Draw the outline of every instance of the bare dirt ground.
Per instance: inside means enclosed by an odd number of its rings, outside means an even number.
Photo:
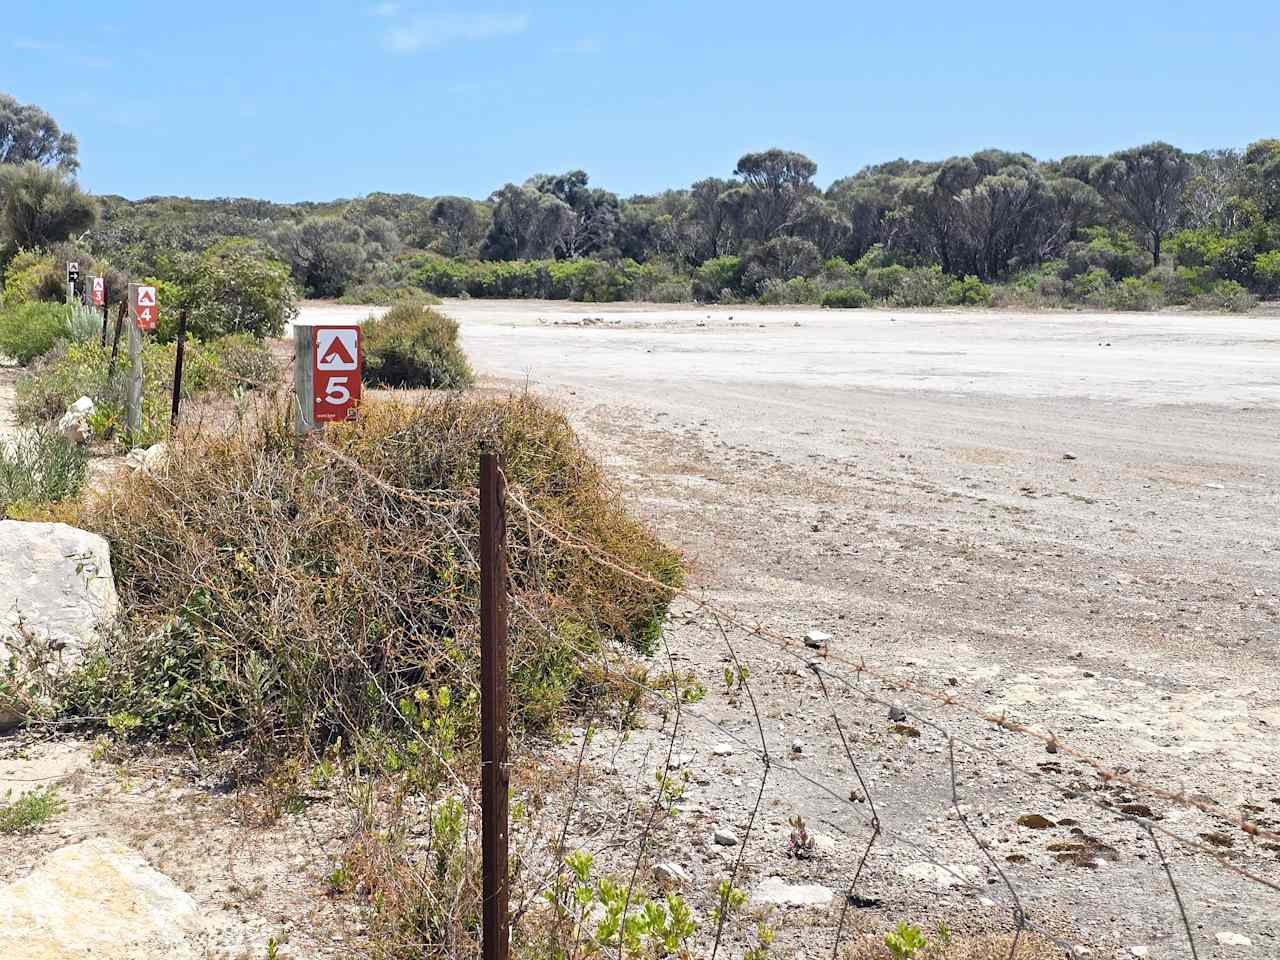
[[[694,589],[794,639],[814,628],[832,634],[827,669],[847,676],[858,662],[1046,731],[1129,776],[1216,801],[1269,830],[1280,830],[1280,443],[1280,318],[1189,315],[1038,314],[620,306],[477,301],[446,303],[486,388],[533,390],[558,402],[612,472],[629,502],[690,557]],[[1280,850],[1197,811],[1113,782],[1032,740],[867,678],[848,688],[828,679],[829,701],[805,661],[814,651],[730,632],[761,713],[772,764],[749,838],[746,831],[764,771],[749,699],[722,681],[731,656],[706,615],[681,604],[666,635],[677,668],[705,685],[706,698],[686,706],[670,748],[674,716],[651,716],[625,739],[605,731],[591,741],[568,841],[594,849],[604,868],[629,869],[644,835],[648,862],[675,861],[693,878],[687,890],[708,938],[715,886],[745,849],[737,884],[751,894],[770,875],[835,891],[829,906],[750,908],[779,929],[774,956],[829,956],[848,888],[870,835],[870,800],[883,826],[848,908],[847,928],[877,937],[899,920],[966,933],[1012,930],[1009,892],[986,855],[1006,873],[1033,923],[1099,957],[1190,956],[1160,857],[1140,824],[1112,815],[1140,809],[1255,875],[1280,883]],[[69,809],[32,836],[0,838],[0,882],[22,875],[45,851],[87,835],[121,836],[193,894],[221,929],[222,956],[260,956],[271,933],[288,935],[294,957],[358,956],[366,931],[356,905],[323,894],[346,828],[319,795],[306,813],[255,829],[230,799],[181,761],[91,761],[89,744],[0,741],[0,790],[60,781]],[[1253,958],[1280,955],[1280,894],[1162,838],[1202,957]],[[923,717],[969,744],[956,747],[957,792],[985,854],[953,815],[947,741]],[[645,831],[667,754],[684,794]],[[817,841],[812,858],[788,857],[789,817],[802,815]],[[570,781],[582,731],[547,756],[548,769]],[[739,957],[755,939],[746,915],[726,926],[727,956]],[[866,784],[864,796],[831,720],[835,711]],[[368,308],[306,307],[331,319],[360,319]],[[912,712],[900,723],[858,690]],[[714,844],[714,829],[730,829],[746,847]],[[1017,822],[1033,814],[1052,824],[1036,828]]]
[[[658,530],[689,553],[699,588],[795,638],[814,628],[832,634],[831,652],[1032,725],[1134,777],[1209,798],[1273,830],[1280,827],[1280,442],[1280,320],[1263,317],[667,308],[485,301],[447,303],[476,367],[506,385],[556,397]],[[1265,877],[1280,882],[1280,849],[1164,801],[1107,783],[1038,743],[965,718],[960,712],[868,683],[868,687],[996,753],[962,753],[959,790],[982,840],[1016,887],[1031,918],[1103,955],[1187,956],[1186,938],[1146,831],[1085,802],[1147,805],[1160,822]],[[1008,928],[1007,890],[948,810],[951,780],[942,735],[897,733],[882,707],[836,688],[831,691],[885,828],[857,888],[888,921],[967,917]],[[867,812],[775,767],[745,860],[749,873],[846,887],[865,843]],[[736,642],[760,698],[771,751],[843,798],[856,783],[817,682],[791,652],[749,637]],[[737,851],[709,843],[716,825],[744,832],[762,767],[741,744],[728,759],[711,755],[724,733],[686,717],[676,748],[694,774],[664,843],[694,875],[722,876]],[[1280,953],[1280,895],[1164,840],[1203,956],[1273,956]],[[743,699],[724,694],[725,646],[701,623],[670,631],[673,655],[710,690],[696,710],[752,743],[756,730]],[[657,730],[622,747],[602,738],[589,753],[620,770],[617,793],[634,795],[666,758]],[[903,879],[928,857],[973,870],[989,899],[959,885],[942,894]],[[816,860],[786,859],[787,818],[798,813],[836,845]],[[806,953],[831,949],[831,915],[803,926]],[[1070,800],[1015,770],[1027,768],[1082,794]],[[1035,813],[1055,824],[1037,831],[1017,822]],[[1221,933],[1245,935],[1253,946],[1222,945]]]

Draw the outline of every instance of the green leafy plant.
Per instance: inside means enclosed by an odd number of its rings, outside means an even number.
[[[69,307],[64,304],[40,302],[27,302],[16,305],[0,308],[0,355],[9,357],[24,366],[51,350],[57,341],[68,336]]]
[[[888,948],[894,960],[909,960],[929,948],[929,942],[918,927],[902,922],[898,923],[896,929],[885,936],[885,944]]]
[[[64,501],[76,497],[82,489],[86,475],[88,455],[85,450],[47,427],[21,431],[5,439],[0,439],[0,514],[12,508],[29,508],[35,505]]]
[[[859,286],[849,286],[827,291],[823,294],[820,300],[820,305],[825,308],[848,309],[854,309],[869,306],[872,301],[871,296]]]
[[[59,797],[54,787],[34,789],[15,800],[7,800],[0,804],[0,834],[9,834],[29,831],[39,826],[61,812],[66,807]]]

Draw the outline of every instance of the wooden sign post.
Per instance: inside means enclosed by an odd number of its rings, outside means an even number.
[[[128,287],[129,317],[129,346],[130,373],[127,390],[126,435],[130,442],[134,442],[141,429],[143,382],[142,351],[142,331],[155,329],[158,306],[156,287],[131,282]]]
[[[355,325],[333,325],[295,322],[293,326],[295,342],[294,376],[295,380],[295,425],[297,433],[304,434],[316,429],[325,423],[355,419],[361,394],[361,358],[360,328]]]

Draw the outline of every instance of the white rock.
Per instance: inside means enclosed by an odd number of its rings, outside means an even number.
[[[955,864],[936,865],[928,862],[915,862],[907,866],[900,871],[903,876],[928,884],[938,891],[944,891],[954,886],[970,883],[978,879],[980,872],[978,866]]]
[[[803,741],[797,738],[791,743],[791,751],[795,754],[801,754],[804,749]]]
[[[158,474],[168,462],[167,444],[160,442],[148,448],[134,447],[126,456],[126,464],[130,469],[153,475]]]
[[[56,428],[58,433],[71,442],[82,445],[87,443],[92,439],[93,431],[88,419],[96,409],[94,403],[89,397],[81,397],[69,407],[60,419]]]
[[[816,884],[788,884],[781,877],[771,876],[761,882],[752,892],[749,899],[750,905],[757,906],[825,907],[830,904],[834,897],[834,893],[830,888]]]
[[[1145,958],[1150,956],[1150,947],[1145,945],[1136,945],[1129,948],[1131,955],[1138,958]]]
[[[678,864],[674,862],[664,862],[655,865],[653,871],[656,880],[661,883],[688,886],[692,885],[692,877]]]
[[[1237,933],[1226,931],[1221,931],[1216,934],[1215,938],[1218,943],[1225,946],[1233,946],[1248,947],[1253,945],[1252,940],[1248,937]]]
[[[113,582],[107,542],[102,537],[64,524],[0,520],[0,668],[9,662],[17,644],[35,644],[34,654],[53,665],[71,666],[82,658],[84,648],[113,621],[119,605]],[[16,705],[7,703],[0,683],[0,730],[20,720]]]
[[[832,636],[824,632],[816,630],[811,630],[805,634],[804,641],[806,646],[816,649],[821,649],[827,646],[833,638]]]
[[[734,752],[732,745],[725,743],[716,744],[712,749],[713,756],[724,757],[731,756]]]
[[[713,840],[715,844],[726,846],[732,846],[737,845],[739,841],[735,833],[730,830],[723,828],[718,828],[714,831]]]
[[[114,840],[92,839],[56,850],[31,874],[0,889],[0,957],[78,960],[91,957],[106,960],[204,960],[209,950],[204,920],[194,899],[167,877],[151,868],[139,855]]]

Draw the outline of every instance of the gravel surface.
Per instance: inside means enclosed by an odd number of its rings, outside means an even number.
[[[1041,314],[616,306],[531,302],[449,301],[474,365],[496,385],[555,397],[657,529],[689,553],[697,588],[798,641],[791,649],[739,634],[735,651],[748,666],[774,764],[745,857],[744,888],[769,875],[845,889],[870,834],[868,805],[843,800],[858,786],[831,719],[839,715],[885,831],[859,880],[854,920],[1009,928],[1008,890],[953,813],[945,737],[914,716],[895,724],[885,707],[829,680],[830,703],[803,662],[806,631],[831,633],[829,668],[849,675],[857,661],[1044,730],[1129,776],[1206,798],[1272,830],[1280,830],[1280,523],[1280,318],[1191,315]],[[1186,941],[1159,857],[1141,824],[1115,814],[1150,815],[1256,874],[1280,883],[1280,846],[1252,842],[1239,828],[1113,782],[1035,742],[864,678],[861,689],[938,723],[981,749],[957,749],[958,792],[974,828],[1036,922],[1101,955],[1187,956]],[[763,766],[747,745],[732,757],[714,756],[730,729],[748,745],[759,740],[746,697],[725,691],[726,646],[703,615],[676,616],[668,636],[677,665],[708,687],[706,699],[685,711],[673,756],[690,775],[678,817],[664,819],[653,856],[675,860],[701,882],[726,874],[740,848],[712,842],[717,827],[744,836]],[[1280,895],[1166,839],[1164,843],[1203,956],[1258,957],[1280,955]],[[625,741],[593,740],[600,828],[621,832],[623,802],[641,826],[665,757],[670,716]],[[780,943],[830,945],[843,897],[827,912],[801,909]],[[809,860],[787,857],[788,818],[799,813],[825,845]],[[929,858],[974,875],[976,888],[930,876]],[[590,836],[590,816],[574,826]]]

